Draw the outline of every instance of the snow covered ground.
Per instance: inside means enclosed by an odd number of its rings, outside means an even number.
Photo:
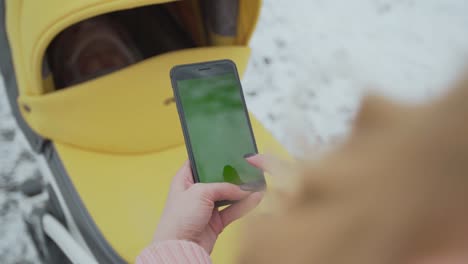
[[[415,103],[427,100],[444,92],[444,88],[459,74],[461,69],[468,64],[468,0],[305,0],[283,1],[265,0],[257,31],[252,40],[253,56],[247,73],[244,79],[244,87],[249,107],[260,119],[288,148],[299,156],[303,153],[305,145],[318,152],[340,141],[348,133],[350,123],[359,105],[360,98],[367,92],[378,92],[401,101]],[[0,263],[39,263],[21,220],[20,205],[24,198],[17,192],[6,191],[5,187],[28,178],[41,176],[34,157],[18,131],[5,98],[5,92],[0,81]]]
[[[306,1],[265,1],[264,8],[257,30],[252,41],[253,58],[245,80],[249,104],[254,113],[285,143],[300,155],[304,140],[309,141],[309,147],[321,148],[341,138],[349,128],[349,121],[354,115],[361,95],[369,90],[387,95],[399,100],[414,102],[424,100],[440,93],[443,87],[453,79],[468,62],[468,15],[468,2],[461,0],[354,0],[350,1],[328,0],[310,0]]]

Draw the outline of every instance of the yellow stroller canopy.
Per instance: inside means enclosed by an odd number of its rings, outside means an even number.
[[[91,0],[69,1],[47,0],[38,1],[18,0],[5,0],[6,28],[19,91],[18,106],[27,125],[46,142],[40,151],[45,154],[54,177],[53,185],[60,198],[66,226],[76,226],[76,238],[100,263],[120,263],[126,261],[132,262],[140,251],[150,243],[164,204],[170,180],[187,156],[175,105],[169,103],[172,93],[169,76],[169,71],[174,65],[221,59],[232,59],[237,65],[241,75],[245,70],[250,53],[247,45],[255,26],[260,8],[260,0],[216,0],[221,1],[238,1],[237,34],[231,38],[211,34],[211,44],[195,33],[192,37],[196,40],[197,47],[157,55],[107,75],[58,90],[42,74],[44,60],[48,46],[59,33],[76,23],[92,17],[117,11],[152,5],[162,5],[174,1],[154,0]],[[239,222],[222,234],[213,254],[215,263],[231,263],[236,253]],[[261,152],[265,147],[282,152],[282,148],[270,134],[252,117],[252,126]],[[186,0],[176,2],[194,8],[201,0]],[[194,13],[196,18],[201,13]]]

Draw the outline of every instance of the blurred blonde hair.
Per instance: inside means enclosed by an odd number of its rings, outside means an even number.
[[[257,216],[246,235],[239,263],[284,263],[345,264],[408,263],[409,259],[434,254],[462,245],[468,237],[468,79],[460,82],[444,97],[425,105],[411,106],[396,104],[376,96],[366,97],[356,119],[352,133],[347,143],[317,162],[303,164],[291,172],[298,171],[300,179],[294,192],[284,197],[282,209],[268,216]]]

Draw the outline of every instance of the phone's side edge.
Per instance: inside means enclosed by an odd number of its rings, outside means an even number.
[[[170,71],[170,75],[173,92],[175,102],[178,113],[180,123],[182,128],[184,139],[191,168],[194,182],[196,183],[200,182],[200,180],[193,153],[187,127],[186,124],[185,117],[181,102],[177,84],[176,73],[177,70],[185,65],[174,66]]]

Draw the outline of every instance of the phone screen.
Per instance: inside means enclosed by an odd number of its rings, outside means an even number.
[[[263,173],[246,162],[244,155],[257,152],[255,143],[250,128],[250,124],[244,104],[241,87],[235,72],[231,72],[212,76],[203,76],[177,81],[179,98],[185,121],[187,135],[189,139],[195,169],[200,182],[228,182],[239,185],[259,184],[264,183]]]

